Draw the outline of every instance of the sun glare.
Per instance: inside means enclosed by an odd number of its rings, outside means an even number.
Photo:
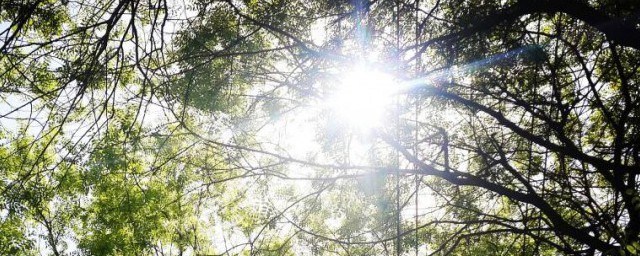
[[[336,115],[344,121],[358,128],[371,128],[382,124],[387,107],[392,103],[394,93],[396,89],[394,85],[394,80],[392,76],[383,72],[360,68],[344,74],[340,79],[334,95],[329,99],[328,103]]]

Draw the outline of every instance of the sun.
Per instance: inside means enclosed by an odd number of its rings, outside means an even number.
[[[333,112],[338,118],[354,127],[367,129],[374,128],[383,124],[385,115],[393,101],[395,92],[397,90],[393,76],[379,70],[361,67],[345,72],[345,73],[339,77],[337,86],[334,92],[328,101],[329,106]]]

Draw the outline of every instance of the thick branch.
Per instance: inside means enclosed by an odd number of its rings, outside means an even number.
[[[561,234],[568,236],[588,246],[604,252],[610,251],[616,247],[611,245],[592,236],[568,223],[557,211],[542,198],[535,194],[528,194],[516,191],[495,183],[490,182],[470,174],[453,170],[449,172],[441,171],[423,162],[409,152],[395,141],[384,134],[380,134],[383,140],[400,152],[406,159],[418,166],[423,175],[436,176],[456,185],[479,187],[507,197],[513,200],[533,205],[542,211]]]
[[[503,23],[511,23],[526,15],[541,13],[564,13],[589,25],[595,28],[605,35],[609,39],[614,41],[621,46],[625,46],[640,50],[640,29],[618,17],[611,17],[605,13],[579,1],[573,0],[520,0],[515,4],[502,10],[483,18],[479,18],[470,26],[456,32],[437,37],[414,46],[410,48],[420,48],[415,56],[409,60],[411,60],[419,57],[429,46],[440,43],[449,42],[471,36],[477,33],[488,31]]]

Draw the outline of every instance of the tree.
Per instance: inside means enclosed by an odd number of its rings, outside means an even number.
[[[303,254],[387,254],[480,255],[484,254],[541,255],[640,255],[640,198],[637,175],[640,170],[640,112],[638,87],[640,59],[640,5],[637,1],[525,0],[493,1],[426,0],[282,1],[196,1],[185,3],[154,1],[63,2],[38,0],[0,2],[0,125],[2,140],[0,178],[0,253],[64,255],[76,251],[86,254]],[[334,96],[355,85],[359,89],[336,107]],[[392,88],[392,92],[377,92],[377,86]]]

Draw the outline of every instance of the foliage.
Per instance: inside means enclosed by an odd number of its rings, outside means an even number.
[[[640,255],[640,190],[639,184],[640,139],[640,34],[637,1],[526,0],[477,0],[230,1],[224,0],[166,1],[0,1],[0,255],[59,255],[211,255],[388,255],[392,254],[467,255]],[[393,103],[382,114],[383,124],[364,124],[341,119],[340,110],[328,106],[350,72],[363,67],[395,77]],[[360,97],[375,102],[373,85],[364,85]]]

